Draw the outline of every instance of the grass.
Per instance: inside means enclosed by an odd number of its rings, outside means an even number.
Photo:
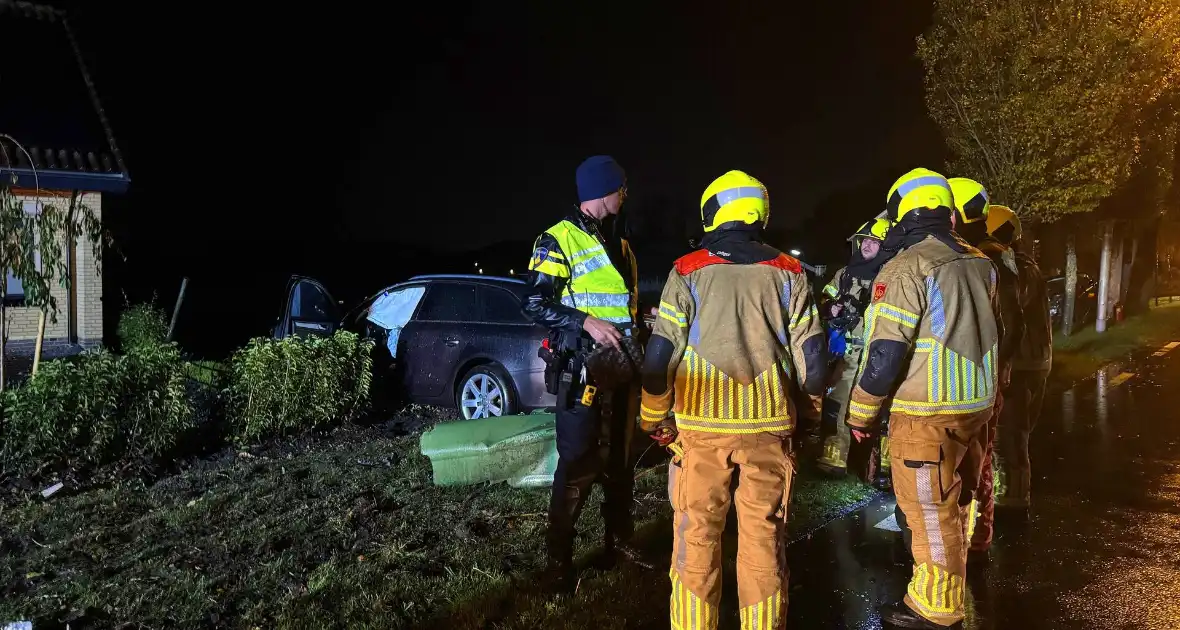
[[[1067,337],[1057,334],[1054,338],[1054,353],[1051,377],[1054,381],[1068,384],[1092,375],[1105,364],[1115,360],[1124,359],[1139,350],[1161,346],[1173,340],[1180,340],[1180,301],[1172,304],[1163,304],[1142,314],[1127,318],[1122,322],[1112,323],[1104,333],[1097,333],[1092,326]]]
[[[547,492],[512,489],[504,484],[445,488],[432,486],[429,461],[418,453],[418,436],[387,435],[375,428],[345,428],[326,436],[279,442],[249,453],[227,451],[152,484],[128,483],[69,496],[65,493],[6,509],[0,517],[0,620],[32,619],[35,627],[102,627],[183,628],[384,628],[417,627],[478,628],[631,627],[666,623],[666,562],[671,530],[664,467],[641,470],[636,482],[636,514],[640,545],[651,552],[656,571],[626,565],[615,571],[585,570],[577,598],[554,600],[541,595],[538,573],[543,567]],[[824,481],[802,473],[793,499],[792,530],[832,517],[837,510],[871,495],[871,490],[853,482]],[[596,491],[580,522],[579,557],[591,558],[603,534]]]

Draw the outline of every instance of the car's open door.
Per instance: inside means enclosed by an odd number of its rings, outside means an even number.
[[[311,278],[300,276],[292,276],[288,283],[285,307],[273,332],[274,338],[279,339],[294,335],[299,336],[313,335],[326,336],[332,335],[341,325],[339,305],[319,282]]]

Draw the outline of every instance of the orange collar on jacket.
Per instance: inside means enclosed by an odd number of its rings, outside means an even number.
[[[674,264],[676,270],[682,276],[686,276],[705,267],[716,264],[733,264],[728,260],[705,249],[701,249],[677,259]],[[777,257],[757,264],[772,266],[777,268],[796,273],[802,273],[802,266],[799,260],[785,254],[781,254]]]

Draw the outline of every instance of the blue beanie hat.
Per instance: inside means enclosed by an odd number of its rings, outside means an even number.
[[[625,175],[621,166],[610,156],[601,155],[588,158],[577,168],[576,175],[579,203],[605,197],[620,190],[625,183]]]

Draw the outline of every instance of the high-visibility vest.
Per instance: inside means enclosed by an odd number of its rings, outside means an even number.
[[[604,246],[599,240],[568,221],[564,220],[545,231],[557,240],[561,252],[537,252],[529,268],[554,276],[568,278],[567,284],[560,297],[561,303],[600,319],[617,324],[629,324],[634,322],[637,309],[637,301],[624,280],[619,270],[614,267]],[[623,247],[624,255],[630,257],[628,245],[624,240]]]

